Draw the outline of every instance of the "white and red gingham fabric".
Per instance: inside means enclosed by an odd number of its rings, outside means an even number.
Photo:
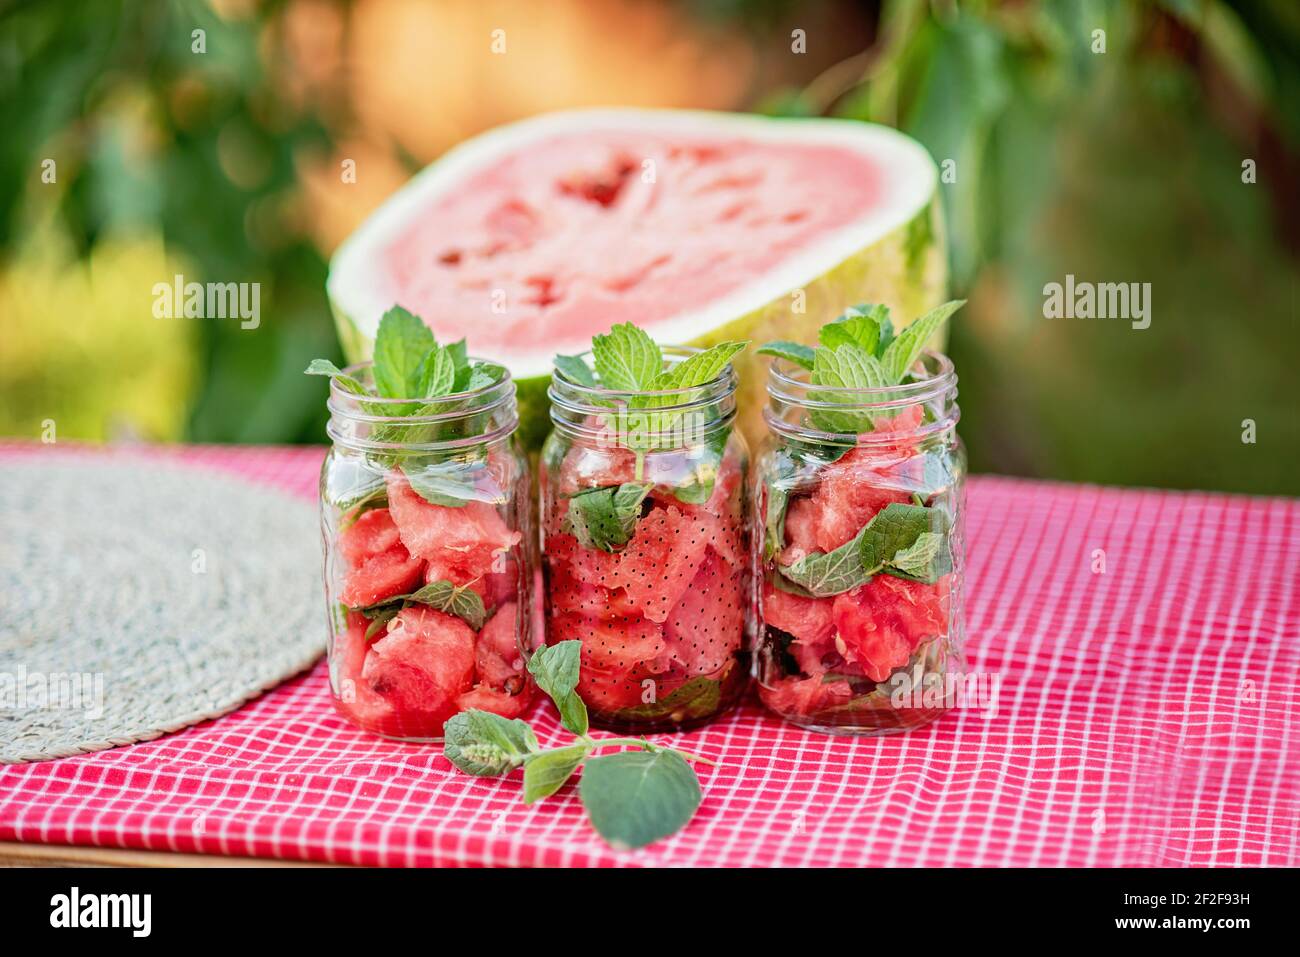
[[[717,760],[717,769],[701,768],[704,805],[683,832],[639,852],[616,853],[595,837],[571,788],[530,808],[520,802],[520,781],[468,777],[451,768],[436,747],[393,744],[354,729],[332,710],[323,664],[225,717],[158,740],[75,758],[0,768],[0,840],[207,853],[378,865],[1300,865],[1300,501],[1209,494],[1113,489],[977,476],[970,481],[968,647],[972,668],[1000,677],[997,714],[968,708],[908,735],[856,740],[810,734],[766,714],[754,702],[683,739],[683,747]],[[172,456],[314,497],[321,449],[209,448],[105,453]],[[558,728],[549,709],[533,714],[544,740]],[[5,454],[60,454],[52,449],[10,446]]]

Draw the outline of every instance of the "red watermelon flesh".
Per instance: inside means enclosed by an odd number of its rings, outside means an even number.
[[[352,608],[369,606],[391,597],[409,593],[419,586],[423,579],[424,564],[420,559],[411,557],[399,542],[390,550],[365,560],[346,573],[339,597],[340,601]]]
[[[432,561],[455,562],[466,568],[478,568],[483,573],[490,571],[495,555],[518,544],[522,538],[521,533],[510,529],[495,508],[486,502],[470,501],[458,508],[433,504],[418,496],[404,477],[395,474],[388,479],[388,493],[390,508],[403,544],[411,554]]]
[[[475,709],[492,712],[506,718],[518,718],[525,712],[531,702],[531,695],[528,691],[513,695],[481,683],[476,685],[469,691],[459,696],[457,700],[457,708],[461,711]]]
[[[388,508],[375,508],[364,512],[338,536],[338,549],[343,558],[353,565],[388,551],[400,543],[398,531]]]
[[[740,650],[744,634],[745,596],[740,572],[733,572],[723,560],[711,553],[705,559],[686,593],[670,612],[664,625],[667,653],[673,670],[689,676],[715,676],[734,659],[735,653]]]
[[[440,337],[459,338],[463,316],[483,314],[489,291],[500,290],[510,308],[474,327],[473,346],[510,364],[522,353],[569,351],[616,323],[684,313],[722,301],[832,236],[854,227],[866,213],[883,205],[886,175],[880,161],[855,148],[788,137],[785,141],[718,136],[716,128],[696,133],[648,128],[626,130],[583,128],[554,133],[480,164],[452,190],[430,198],[420,214],[394,234],[381,255],[389,297],[426,318]],[[592,253],[618,249],[617,257]]]
[[[834,614],[837,633],[843,645],[841,652],[848,663],[860,665],[872,681],[884,681],[896,669],[906,664],[922,641],[947,632],[947,612],[942,583],[931,585],[886,575],[877,575],[869,583],[835,597]]]
[[[710,545],[721,536],[715,521],[686,515],[676,506],[654,508],[638,522],[634,534],[620,556],[617,581],[625,588],[630,603],[653,621],[663,622],[693,580]]]
[[[387,508],[367,510],[338,536],[338,552],[350,566],[344,577],[340,600],[349,607],[363,607],[411,590],[420,583],[423,564],[418,558],[412,558],[399,540],[398,531]]]
[[[457,699],[471,688],[474,679],[475,657],[475,633],[460,618],[422,606],[406,607],[390,624],[387,634],[373,644],[363,666],[362,677],[374,693],[387,700],[400,715],[407,736],[441,736],[443,723],[458,711]]]
[[[511,603],[501,606],[487,622],[477,636],[475,647],[475,665],[479,683],[506,690],[508,686],[517,687],[523,684],[524,662],[517,641],[517,604]]]
[[[362,728],[373,733],[400,736],[402,723],[397,712],[389,701],[374,692],[362,678],[362,671],[370,643],[364,636],[370,621],[356,612],[347,615],[347,628],[335,635],[330,654],[331,679],[336,707],[346,717]]]

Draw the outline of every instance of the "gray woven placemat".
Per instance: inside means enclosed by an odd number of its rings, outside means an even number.
[[[0,763],[46,760],[146,740],[231,711],[250,698],[309,666],[323,652],[325,624],[321,613],[319,531],[314,506],[279,491],[222,474],[150,460],[62,455],[53,463],[21,459],[0,464]]]

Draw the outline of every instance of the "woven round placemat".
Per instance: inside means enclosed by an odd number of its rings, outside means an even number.
[[[46,760],[146,740],[225,713],[313,663],[323,650],[325,625],[321,612],[319,530],[313,505],[276,490],[227,475],[140,457],[62,456],[55,463],[22,459],[0,463],[0,763]]]

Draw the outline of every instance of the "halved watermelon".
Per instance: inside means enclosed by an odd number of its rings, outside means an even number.
[[[897,316],[918,317],[939,303],[946,278],[933,161],[920,144],[891,129],[847,120],[789,119],[688,111],[590,110],[545,115],[490,131],[453,149],[386,202],[335,252],[327,286],[345,352],[353,362],[369,358],[380,316],[396,302],[424,317],[441,339],[468,338],[471,351],[506,363],[519,384],[522,440],[534,450],[547,430],[545,389],[555,352],[577,353],[615,322],[634,320],[662,343],[706,345],[726,339],[814,341],[818,327],[857,302],[884,302]],[[751,350],[737,359],[743,429],[752,440],[760,434],[764,360]]]

